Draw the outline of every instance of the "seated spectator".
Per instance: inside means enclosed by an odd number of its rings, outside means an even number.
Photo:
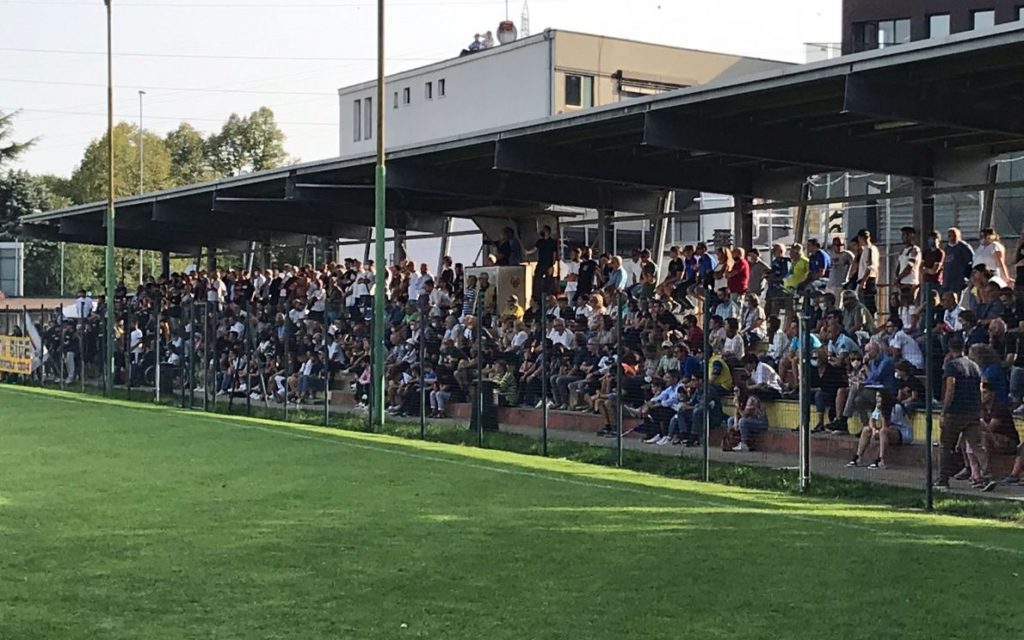
[[[767,416],[758,397],[751,395],[746,401],[742,408],[737,413],[737,417],[735,422],[740,433],[740,442],[732,448],[732,452],[747,452],[751,450],[753,440],[768,429],[768,421]]]
[[[875,407],[861,432],[857,452],[847,465],[852,467],[857,466],[873,441],[878,443],[879,451],[878,457],[868,465],[868,469],[884,469],[886,452],[889,445],[902,443],[904,435],[910,435],[910,426],[905,412],[899,402],[893,405],[890,412],[886,407],[886,402],[882,393],[875,393]]]

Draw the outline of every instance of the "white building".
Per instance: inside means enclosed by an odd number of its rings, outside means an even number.
[[[782,68],[787,63],[558,30],[548,30],[512,43],[392,75],[386,79],[387,112],[386,135],[389,149],[507,127],[637,97]],[[339,89],[340,157],[369,155],[375,151],[376,81],[372,81]],[[710,238],[713,229],[732,225],[731,215],[725,214],[701,220],[682,220],[669,232],[669,242],[695,242],[700,234]],[[610,250],[623,252],[646,243],[644,223],[634,222],[617,225]],[[597,231],[592,212],[582,212],[579,220],[563,225],[563,232],[582,242]],[[478,238],[453,243],[453,256],[469,262],[479,248]],[[416,259],[419,252],[410,244],[410,255]],[[713,207],[721,207],[724,200],[715,197]]]

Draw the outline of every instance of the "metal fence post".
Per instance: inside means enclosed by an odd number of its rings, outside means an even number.
[[[84,322],[79,320],[77,335],[79,349],[76,361],[78,369],[78,373],[80,380],[81,392],[85,394],[86,361],[85,356],[84,343]]]
[[[702,384],[702,397],[701,401],[703,422],[701,426],[703,431],[702,444],[703,466],[703,478],[705,482],[710,482],[710,451],[709,447],[710,431],[710,404],[708,398],[710,391],[710,378],[711,372],[710,359],[711,355],[710,338],[710,328],[712,311],[711,302],[711,293],[713,289],[713,283],[703,286],[703,342],[704,374]]]
[[[799,360],[799,388],[798,392],[800,409],[800,444],[799,448],[800,460],[799,468],[800,480],[800,492],[808,491],[810,484],[810,450],[811,446],[810,433],[810,390],[809,385],[811,348],[810,333],[807,323],[810,312],[810,290],[804,292],[801,308],[798,314]]]
[[[155,401],[159,404],[161,400],[161,348],[162,334],[161,315],[159,297],[158,295],[156,299],[155,323],[154,346],[154,365]]]
[[[60,389],[64,391],[65,387],[66,369],[67,369],[66,356],[68,342],[67,338],[66,329],[62,318],[59,325],[60,339],[60,352],[58,355],[59,364],[60,368],[59,372],[60,380]]]
[[[130,402],[132,398],[133,377],[134,373],[133,350],[131,343],[131,335],[134,330],[135,319],[134,312],[127,308],[122,317],[123,331],[123,349],[122,358],[126,375],[127,397]]]
[[[251,417],[251,405],[253,390],[252,377],[253,363],[255,359],[252,344],[254,337],[252,310],[252,305],[250,301],[246,301],[245,306],[246,315],[244,349],[247,376],[246,381],[246,415]]]
[[[420,439],[425,441],[426,421],[426,403],[427,399],[426,394],[425,367],[425,337],[426,311],[429,307],[429,300],[424,304],[425,297],[421,296],[419,323],[419,338],[418,342],[419,358],[419,378],[420,396],[419,419]]]
[[[330,396],[331,392],[330,387],[331,376],[330,369],[330,361],[328,339],[328,334],[326,320],[326,310],[325,313],[324,322],[322,327],[323,356],[324,360],[322,369],[322,373],[324,382],[324,427],[329,426],[330,410]]]
[[[482,295],[479,306],[480,312],[477,317],[477,404],[478,412],[477,416],[478,446],[482,447],[484,443],[484,431],[483,426],[485,411],[483,385],[483,306]],[[478,285],[478,297],[480,293]]]
[[[201,368],[203,391],[203,400],[202,407],[204,412],[209,410],[208,402],[209,390],[209,342],[208,338],[209,330],[209,305],[206,301],[203,305],[202,344],[202,357]]]
[[[284,329],[283,334],[284,346],[284,368],[285,378],[284,399],[284,418],[287,422],[289,418],[288,396],[289,392],[287,386],[287,381],[293,370],[291,363],[290,336],[291,332],[290,318],[286,314],[284,318]]]
[[[934,433],[934,412],[933,408],[934,396],[934,381],[933,377],[934,357],[933,352],[934,324],[931,292],[932,288],[932,282],[925,282],[923,290],[924,300],[925,330],[925,384],[925,435],[924,450],[926,457],[925,497],[926,505],[926,510],[930,512],[934,510],[933,477],[934,476],[932,445]]]
[[[623,387],[622,383],[623,371],[623,323],[624,319],[623,306],[625,295],[624,290],[615,290],[616,299],[615,304],[616,316],[616,331],[617,335],[616,346],[616,372],[615,376],[616,390],[616,437],[617,441],[616,462],[617,466],[622,467],[624,462],[623,413]]]
[[[547,346],[547,321],[546,292],[542,292],[540,296],[541,328],[542,360],[544,364],[545,371],[542,377],[542,396],[545,400],[542,406],[542,456],[548,456],[548,438],[549,416],[548,407],[546,399],[548,395],[548,373],[550,370],[547,365],[549,356],[549,352]]]

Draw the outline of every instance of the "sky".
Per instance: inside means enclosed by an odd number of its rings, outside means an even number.
[[[203,132],[216,131],[231,112],[246,114],[265,104],[273,109],[287,137],[285,147],[292,157],[306,161],[334,157],[338,152],[337,88],[374,78],[376,48],[375,0],[113,0],[115,118],[137,123],[142,89],[144,128],[163,134],[185,120]],[[106,126],[105,10],[103,0],[0,0],[0,112],[22,110],[15,123],[15,140],[38,138],[38,143],[21,160],[18,167],[37,173],[71,174],[88,143],[102,135]],[[803,63],[806,42],[839,42],[841,0],[529,0],[531,33],[556,28]],[[387,72],[396,72],[454,56],[471,41],[473,33],[496,29],[506,10],[505,0],[387,0]],[[510,17],[519,25],[523,0],[508,2]]]

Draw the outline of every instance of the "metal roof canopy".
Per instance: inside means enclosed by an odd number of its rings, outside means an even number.
[[[388,227],[414,231],[440,232],[446,217],[515,219],[537,217],[549,204],[655,214],[659,198],[669,189],[686,189],[740,196],[796,199],[807,175],[848,170],[926,178],[954,184],[984,181],[986,166],[997,155],[1024,150],[1024,25],[1012,24],[981,32],[971,32],[623,102],[519,126],[388,151]],[[286,241],[303,235],[364,239],[373,221],[373,156],[331,159],[122,199],[117,202],[117,241],[119,246],[194,252],[200,245],[242,249],[254,240]],[[74,242],[103,244],[103,202],[27,216],[21,220],[28,235]]]

